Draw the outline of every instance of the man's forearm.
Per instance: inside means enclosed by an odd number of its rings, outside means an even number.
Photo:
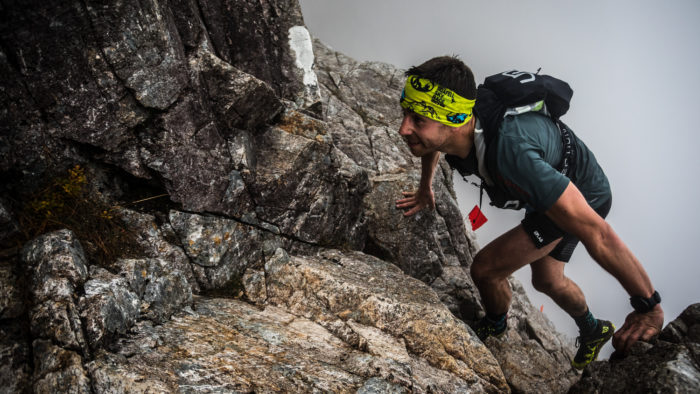
[[[578,189],[571,182],[554,205],[547,211],[547,215],[561,228],[567,232],[576,235],[585,246],[592,258],[607,271],[615,277],[630,295],[649,297],[653,293],[654,289],[650,279],[641,264],[608,223],[596,213],[588,204]]]
[[[584,242],[591,255],[603,268],[614,276],[631,296],[638,295],[646,298],[650,297],[655,290],[645,270],[641,264],[631,251],[607,223],[599,239],[591,240]]]
[[[440,154],[439,152],[433,152],[421,157],[421,178],[419,187],[424,190],[430,190],[432,183],[436,167],[439,160]]]

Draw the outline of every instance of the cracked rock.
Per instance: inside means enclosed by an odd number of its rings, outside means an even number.
[[[79,301],[80,314],[85,326],[86,335],[91,348],[96,349],[109,344],[118,336],[125,334],[135,322],[139,315],[139,299],[129,288],[127,281],[123,278],[110,273],[103,269],[95,268],[91,274],[91,279],[85,283],[85,294]]]

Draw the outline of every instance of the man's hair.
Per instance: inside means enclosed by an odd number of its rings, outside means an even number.
[[[413,66],[405,72],[405,76],[414,75],[428,79],[437,84],[453,91],[467,99],[476,99],[476,86],[474,76],[470,68],[455,56],[439,56],[431,59],[418,66]]]

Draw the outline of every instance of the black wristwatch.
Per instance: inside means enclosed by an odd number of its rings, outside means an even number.
[[[634,296],[630,297],[630,302],[635,311],[639,313],[646,313],[652,310],[655,306],[661,302],[661,298],[658,292],[654,290],[654,292],[650,298],[645,298],[641,296]]]

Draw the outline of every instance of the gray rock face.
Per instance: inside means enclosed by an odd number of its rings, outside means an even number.
[[[444,267],[466,265],[470,262],[469,243],[461,220],[446,222],[445,218],[452,216],[460,217],[459,209],[443,183],[438,180],[435,184],[436,194],[444,198],[435,212],[419,212],[415,217],[405,218],[395,207],[396,196],[401,196],[401,192],[413,189],[418,181],[415,175],[403,174],[379,175],[372,178],[373,185],[372,192],[365,198],[366,210],[371,216],[368,221],[369,237],[377,254],[397,264],[405,273],[430,283],[442,275]]]
[[[0,250],[0,387],[11,392],[336,391],[391,392],[564,392],[577,377],[568,366],[571,347],[560,340],[547,320],[533,308],[516,282],[507,338],[480,343],[467,325],[483,312],[468,270],[477,247],[473,234],[466,230],[452,191],[452,172],[442,160],[435,178],[436,209],[407,218],[394,208],[394,200],[418,183],[420,162],[409,153],[397,131],[402,114],[397,103],[403,81],[402,71],[380,62],[359,63],[310,39],[296,1],[198,0],[99,3],[27,0],[0,5],[0,87],[4,104],[0,109],[0,245],[23,235],[21,201],[78,163],[88,170],[87,198],[99,200],[135,240],[125,256],[88,262],[74,232],[64,228],[27,241],[18,258],[13,250]],[[668,333],[679,340],[664,339],[675,356],[668,369],[673,384],[695,387],[690,367],[697,359],[693,325],[686,315]],[[140,206],[142,188],[168,196]]]
[[[178,271],[184,275],[189,285],[195,292],[199,292],[199,285],[195,278],[190,261],[183,249],[174,243],[177,237],[170,223],[158,224],[154,215],[146,214],[123,208],[118,211],[121,219],[135,236],[136,240],[145,252],[145,257],[167,261],[170,270]],[[124,266],[116,263],[115,268],[120,271],[124,270]]]
[[[183,58],[182,45],[176,31],[172,14],[166,3],[155,2],[145,3],[119,2],[109,5],[90,2],[85,5],[87,19],[94,22],[95,35],[100,38],[99,44],[101,52],[119,80],[124,82],[126,88],[134,91],[134,97],[142,106],[163,110],[167,108],[175,101],[186,84],[185,70],[181,67]]]
[[[16,221],[11,212],[8,208],[6,203],[0,198],[0,242],[13,235],[17,233],[18,229]]]
[[[237,69],[215,55],[204,47],[199,49],[189,60],[190,68],[200,76],[203,87],[214,107],[214,115],[229,129],[240,129],[253,130],[271,120],[282,108],[282,104],[269,85],[251,75]]]
[[[697,393],[700,389],[700,304],[692,304],[680,316],[665,327],[655,344],[637,343],[626,358],[607,362],[593,362],[585,371],[580,381],[570,389],[569,393],[604,393],[637,392],[662,393],[666,392],[683,393]]]
[[[0,264],[0,319],[14,319],[20,317],[25,312],[25,308],[23,300],[24,295],[19,287],[19,279],[13,271],[12,266],[3,264]]]
[[[50,340],[46,340],[36,339],[33,344],[35,372],[34,373],[34,384],[33,391],[37,393],[52,393],[59,392],[82,393],[91,393],[90,382],[83,368],[83,359],[77,352],[53,345]]]
[[[290,45],[292,27],[304,28],[298,5],[294,2],[199,2],[176,1],[135,4],[124,2],[107,5],[92,3],[27,2],[6,7],[7,28],[2,31],[2,41],[7,43],[0,59],[9,94],[17,104],[2,113],[2,125],[20,125],[2,134],[9,154],[5,169],[40,171],[47,169],[36,165],[48,156],[65,158],[67,140],[81,147],[89,146],[94,157],[119,166],[137,177],[162,179],[173,201],[181,202],[186,209],[240,214],[221,202],[234,169],[226,138],[240,135],[239,129],[253,130],[261,126],[282,109],[279,97],[306,104],[312,83],[304,80],[311,71],[299,67],[298,48],[311,48],[311,43]],[[260,30],[239,29],[236,22],[260,24]],[[43,23],[42,15],[53,15],[51,24]],[[20,79],[28,82],[16,84],[9,81]],[[52,119],[47,125],[41,117]]]
[[[334,245],[355,249],[361,248],[364,243],[365,224],[362,209],[362,198],[368,189],[367,174],[335,147],[327,134],[326,125],[322,122],[294,111],[282,117],[280,124],[262,134],[256,139],[257,161],[254,171],[255,179],[251,192],[257,204],[255,212],[257,219],[275,225],[282,234],[286,234],[302,241],[322,245]]]
[[[294,1],[267,1],[261,2],[246,0],[240,1],[230,0],[200,1],[199,6],[207,28],[206,34],[211,38],[212,46],[222,59],[236,67],[270,84],[280,97],[303,104],[313,104],[313,81],[305,80],[303,41],[295,37],[294,27],[305,29],[299,5]]]
[[[23,327],[17,324],[7,324],[6,322],[0,325],[0,386],[6,393],[18,393],[30,387],[32,373],[31,364],[31,356],[29,336]]]

